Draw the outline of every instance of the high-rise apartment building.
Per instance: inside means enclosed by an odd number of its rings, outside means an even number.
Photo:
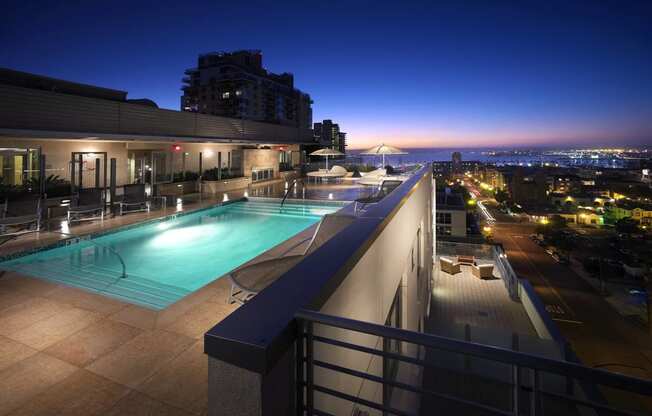
[[[254,120],[309,129],[312,123],[312,101],[309,95],[302,92],[294,87],[294,79],[291,73],[274,74],[263,68],[261,50],[241,50],[232,52],[215,52],[199,55],[197,67],[186,70],[182,89],[184,93],[181,99],[181,110],[221,116]]]
[[[341,131],[338,124],[331,121],[333,120],[324,120],[321,122],[315,123],[313,127],[316,142],[323,146],[338,150],[344,154],[346,151],[346,133]]]
[[[462,158],[461,153],[456,151],[452,153],[452,170],[454,174],[458,174],[462,173]]]

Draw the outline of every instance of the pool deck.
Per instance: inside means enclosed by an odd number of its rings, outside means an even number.
[[[203,336],[206,331],[237,309],[238,305],[226,303],[230,287],[228,279],[218,279],[160,312],[74,288],[6,271],[0,278],[0,415],[202,415],[207,413],[207,358],[203,351]],[[177,210],[173,205],[164,211],[134,214],[74,225],[69,232],[80,235],[106,230],[171,214]],[[2,254],[51,244],[64,237],[51,231],[22,236],[0,247]],[[343,192],[353,194],[366,191],[335,184],[315,186],[321,196],[333,193],[344,200]],[[256,261],[283,251],[289,246],[311,234],[313,226],[251,261]],[[200,201],[185,200],[180,210],[195,210],[222,202],[222,195]],[[230,200],[243,196],[243,191],[229,192]],[[278,196],[278,191],[271,190],[255,196]]]

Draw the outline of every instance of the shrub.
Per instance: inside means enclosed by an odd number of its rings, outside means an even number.
[[[173,182],[194,181],[198,180],[200,175],[196,172],[190,171],[184,171],[186,172],[182,172],[174,173],[173,178]]]
[[[215,167],[216,168],[209,169],[203,172],[202,176],[202,180],[209,181],[218,181],[218,176],[219,168]],[[241,177],[241,175],[236,175],[228,171],[229,170],[222,169],[221,176],[222,180],[226,179],[230,179],[238,177]]]

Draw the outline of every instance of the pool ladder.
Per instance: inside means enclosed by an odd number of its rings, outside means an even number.
[[[302,189],[302,199],[306,200],[305,199],[305,183],[303,179],[302,178],[298,178],[293,180],[292,184],[287,189],[280,205],[280,210],[282,210],[284,204],[291,190],[295,188],[299,181],[300,182],[301,182],[303,186]]]

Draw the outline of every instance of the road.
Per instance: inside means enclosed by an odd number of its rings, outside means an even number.
[[[534,232],[535,223],[518,223],[509,216],[490,208],[492,223],[494,241],[502,244],[515,271],[519,277],[530,281],[563,335],[569,342],[579,357],[586,365],[643,378],[652,379],[652,335],[647,329],[625,319],[598,293],[569,267],[559,264],[528,236]],[[479,201],[488,199],[481,197],[476,187],[472,185],[468,189],[477,196]]]
[[[539,246],[529,239],[528,235],[534,231],[534,225],[528,224],[497,222],[494,226],[495,241],[503,244],[509,260],[519,277],[529,280],[544,303],[548,312],[555,321],[562,333],[585,364],[594,367],[600,367],[640,377],[652,378],[652,338],[647,329],[626,320],[587,283],[568,267],[558,263]]]

